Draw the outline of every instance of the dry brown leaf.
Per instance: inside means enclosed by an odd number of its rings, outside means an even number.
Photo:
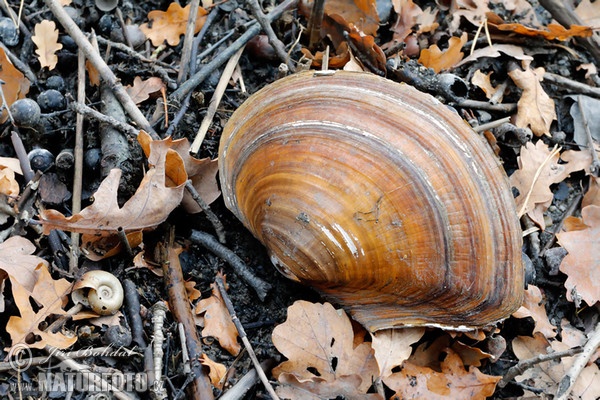
[[[211,297],[199,301],[195,309],[195,313],[199,315],[203,313],[203,323],[204,327],[202,331],[202,336],[208,336],[216,338],[219,342],[220,346],[227,350],[233,355],[239,354],[241,347],[237,340],[238,334],[237,330],[227,309],[216,284],[211,284],[212,292]],[[225,276],[220,273],[217,274],[225,281]]]
[[[529,284],[527,290],[525,291],[524,304],[512,315],[516,318],[521,318],[532,317],[535,323],[535,327],[532,333],[540,332],[547,338],[552,338],[556,336],[556,327],[550,323],[546,311],[542,294],[539,288],[533,285]]]
[[[218,161],[207,158],[201,159],[197,159],[190,155],[189,151],[190,145],[187,138],[174,140],[169,137],[158,142],[178,154],[184,162],[184,167],[188,177],[192,180],[192,184],[202,199],[208,204],[214,202],[220,195],[216,178],[216,174],[218,170]],[[188,213],[198,213],[202,211],[198,204],[186,190],[181,204]],[[137,138],[141,146],[146,155],[149,157],[151,138],[146,132],[141,131]],[[170,176],[167,176],[167,181],[170,182]]]
[[[179,44],[181,35],[185,34],[187,22],[190,10],[190,3],[182,8],[178,3],[174,2],[169,5],[167,11],[162,11],[156,10],[149,12],[148,19],[152,21],[151,27],[147,24],[140,25],[140,29],[151,41],[154,46],[159,46],[166,40],[170,46],[175,46]],[[194,34],[198,33],[206,20],[207,11],[203,8],[199,6]]]
[[[58,57],[55,53],[63,47],[62,44],[58,43],[58,39],[59,33],[54,22],[47,20],[43,20],[35,25],[34,35],[31,39],[35,43],[37,48],[36,53],[38,55],[38,59],[42,68],[46,67],[50,70],[54,69],[58,61]]]
[[[6,108],[11,106],[16,100],[24,98],[29,91],[30,83],[20,71],[15,68],[6,55],[4,49],[0,48],[0,79],[5,83],[1,86],[7,103]],[[8,118],[8,114],[4,106],[2,108],[2,114],[0,118],[0,123],[4,123]],[[0,97],[0,105],[3,105],[3,101]]]
[[[592,28],[585,26],[572,25],[568,30],[561,25],[552,23],[548,24],[547,29],[540,29],[530,28],[518,23],[511,23],[507,24],[492,25],[496,28],[502,31],[507,31],[526,36],[542,37],[548,40],[556,40],[565,41],[572,37],[590,37],[593,33]]]
[[[216,389],[222,390],[223,386],[225,382],[225,376],[228,369],[222,364],[212,360],[204,352],[200,357],[201,364],[207,366],[209,369],[209,377],[212,384]]]
[[[184,284],[186,291],[188,295],[188,299],[191,301],[195,301],[201,297],[201,293],[200,290],[196,289],[196,282],[192,281],[186,281]]]
[[[376,7],[376,2],[373,0],[327,0],[324,6],[324,14],[330,16],[336,14],[342,17],[349,24],[354,24],[359,30],[368,35],[375,35],[379,27],[379,18]],[[300,8],[300,12],[309,18],[313,0],[301,1]]]
[[[596,27],[600,26],[600,4],[596,1],[592,2],[589,0],[582,0],[576,8],[575,12],[581,19],[585,24],[589,26]]]
[[[412,28],[416,25],[418,20],[423,14],[423,10],[411,0],[393,0],[392,3],[397,16],[395,23],[390,29],[393,33],[393,40],[397,42],[403,42],[406,37],[412,32]]]
[[[524,49],[520,46],[505,44],[494,44],[493,46],[489,46],[476,50],[471,54],[458,63],[455,67],[458,67],[470,62],[478,60],[480,58],[486,57],[495,58],[499,57],[503,54],[507,55],[518,60],[525,61],[530,61],[534,58],[524,53]]]
[[[582,209],[581,213],[582,217],[580,223],[584,225],[585,229],[558,233],[557,237],[560,245],[569,252],[560,265],[560,270],[568,276],[565,285],[567,292],[567,299],[571,301],[580,296],[590,307],[600,300],[600,250],[600,206],[590,205]]]
[[[443,70],[451,69],[463,59],[464,54],[461,50],[468,40],[468,36],[466,32],[464,32],[461,37],[454,37],[450,38],[447,49],[443,51],[436,45],[432,45],[427,49],[422,50],[418,61],[425,66],[432,69],[437,73]]]
[[[49,233],[53,229],[60,229],[68,231],[99,236],[114,236],[121,227],[126,233],[152,229],[164,221],[173,209],[180,204],[183,194],[185,181],[187,180],[183,161],[179,155],[165,146],[164,141],[149,142],[150,152],[148,163],[154,167],[148,170],[134,195],[120,208],[117,202],[117,194],[119,186],[121,171],[114,168],[103,181],[94,195],[94,203],[75,215],[67,217],[55,210],[43,210],[40,214],[45,234]],[[169,177],[175,186],[169,186]]]
[[[139,76],[136,76],[132,86],[127,86],[126,90],[128,94],[137,105],[148,99],[153,94],[166,90],[166,86],[160,78],[156,77],[151,77],[143,81]]]
[[[589,187],[587,192],[583,198],[581,205],[582,209],[589,205],[593,205],[600,206],[600,177],[590,176],[590,180]]]
[[[462,17],[469,21],[469,22],[475,26],[479,26],[485,19],[487,14],[490,10],[488,6],[488,0],[481,0],[477,1],[469,0],[453,0],[452,2],[451,9],[449,14],[452,19],[449,25],[450,31],[452,33],[458,30]]]
[[[6,326],[6,331],[10,334],[12,341],[12,346],[19,344],[26,344],[31,348],[41,349],[48,345],[63,349],[67,348],[77,341],[77,336],[68,336],[61,332],[54,333],[43,331],[40,328],[49,316],[64,315],[68,313],[63,308],[68,302],[68,294],[71,290],[72,284],[64,279],[53,280],[45,264],[39,264],[37,268],[38,278],[32,291],[28,290],[16,281],[12,282],[12,292],[14,300],[19,310],[20,316],[11,316]],[[32,307],[32,302],[39,306],[39,310],[35,312]]]
[[[564,180],[572,172],[585,168],[585,163],[578,161],[575,157],[575,153],[583,153],[571,151],[564,152],[562,157],[573,159],[570,163],[559,163],[559,152],[556,148],[552,151],[540,140],[535,144],[528,142],[521,150],[519,160],[519,169],[511,175],[510,180],[512,186],[518,188],[519,194],[515,199],[517,206],[518,215],[522,217],[526,212],[537,223],[544,228],[543,216],[537,214],[543,214],[552,202],[553,195],[550,186]],[[539,212],[535,214],[536,208]]]
[[[120,237],[116,235],[110,236],[98,236],[94,234],[83,234],[81,237],[81,248],[88,259],[93,261],[97,261],[111,257],[120,253],[124,250],[123,242]],[[134,249],[140,245],[143,241],[143,235],[142,231],[135,231],[125,233],[130,248]]]
[[[563,358],[552,360],[534,365],[516,378],[516,382],[522,382],[541,390],[548,394],[552,394],[556,393],[558,385],[573,363],[574,357],[563,357]],[[514,339],[512,343],[513,352],[520,361],[537,358],[542,354],[546,354],[555,351],[564,351],[571,347],[557,340],[550,342],[540,333],[536,333],[533,337],[526,337],[520,336]],[[595,384],[600,378],[600,372],[597,366],[593,363],[584,368],[580,374],[572,390],[571,395],[575,398],[586,400],[597,400],[600,396],[600,385]],[[538,395],[526,391],[525,395],[532,395],[537,398]]]
[[[401,366],[404,361],[409,358],[412,352],[411,345],[419,341],[425,332],[425,328],[405,328],[401,329],[388,329],[375,332],[372,336],[372,346],[374,351],[374,355],[379,367],[380,377],[384,378],[392,374],[392,369]]]
[[[488,99],[491,99],[498,94],[499,95],[496,99],[496,102],[500,103],[502,102],[503,94],[497,93],[503,86],[494,87],[491,82],[490,78],[493,72],[493,70],[487,74],[485,74],[478,69],[473,75],[471,82],[474,86],[475,85],[480,88],[485,94]]]
[[[550,136],[549,132],[551,124],[556,118],[555,103],[545,92],[540,83],[543,79],[545,71],[541,66],[535,69],[528,68],[524,71],[518,68],[508,72],[508,74],[516,85],[523,90],[521,97],[518,102],[518,110],[515,123],[518,126],[523,128],[530,127],[531,131],[538,137],[544,135]]]
[[[428,7],[421,13],[417,17],[416,23],[419,27],[417,33],[422,33],[433,32],[439,27],[439,23],[437,21],[438,14],[438,10],[434,8]]]
[[[15,173],[12,169],[0,166],[0,194],[7,196],[14,197],[18,196],[20,189],[19,185],[15,178]]]
[[[402,370],[391,375],[383,380],[385,384],[395,391],[398,398],[447,399],[470,399],[485,399],[493,394],[497,383],[502,378],[484,374],[477,368],[472,366],[466,370],[460,357],[452,349],[445,349],[446,357],[440,364],[441,372],[425,367],[416,366],[409,361],[405,362]]]
[[[278,378],[285,374],[292,374],[300,382],[313,382],[322,387],[327,387],[343,385],[347,383],[335,382],[350,376],[358,376],[361,380],[358,384],[354,377],[350,381],[357,383],[355,394],[360,395],[365,394],[375,378],[379,375],[378,369],[370,343],[364,342],[355,347],[353,344],[354,336],[351,322],[343,310],[335,310],[331,304],[315,304],[305,301],[297,301],[288,308],[288,315],[286,321],[275,328],[272,335],[273,344],[288,360],[273,369],[274,378]]]
[[[0,269],[7,273],[12,283],[17,282],[29,292],[33,292],[35,284],[39,281],[40,266],[48,267],[48,263],[43,259],[34,255],[36,251],[35,245],[25,238],[20,236],[13,236],[0,243]]]
[[[370,394],[358,393],[358,388],[362,381],[360,376],[356,375],[349,375],[337,377],[334,381],[329,381],[325,379],[317,377],[310,379],[302,380],[293,374],[287,373],[282,373],[279,377],[279,382],[282,384],[277,387],[276,392],[281,398],[293,400],[326,400],[335,399],[341,397],[348,400],[385,400],[378,394]]]

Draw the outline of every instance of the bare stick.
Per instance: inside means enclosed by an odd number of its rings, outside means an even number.
[[[125,312],[128,316],[134,343],[142,349],[146,349],[147,345],[144,336],[143,322],[140,313],[141,305],[140,307],[139,295],[137,291],[136,286],[131,279],[125,279],[123,283],[125,298]]]
[[[314,50],[321,39],[321,27],[323,18],[324,10],[324,6],[325,0],[315,0],[312,7],[310,16],[308,24],[309,40],[309,48],[311,51]]]
[[[279,400],[279,398],[275,392],[264,372],[248,339],[244,329],[236,314],[232,303],[226,291],[223,280],[220,276],[217,276],[215,281],[233,322],[244,345],[252,361],[260,379],[270,396],[275,400]]]
[[[202,121],[201,125],[191,146],[190,147],[190,153],[197,154],[213,119],[225,91],[241,55],[244,49],[243,45],[229,60],[223,72],[211,99],[205,116]]]
[[[73,189],[72,210],[73,216],[81,211],[82,184],[83,168],[83,126],[84,120],[83,115],[78,113],[76,117],[75,148],[74,146],[74,168]],[[77,98],[78,102],[85,103],[85,80],[86,76],[85,67],[85,57],[82,51],[78,50],[78,67]],[[73,274],[78,269],[79,245],[80,234],[76,232],[71,232],[70,260],[69,267],[69,271]]]
[[[587,95],[596,98],[600,98],[600,88],[590,86],[586,84],[552,73],[546,72],[544,75],[544,81],[554,83],[574,93]]]
[[[194,40],[194,33],[198,14],[199,4],[199,0],[191,0],[188,4],[190,5],[190,9],[186,29],[180,63],[179,72],[177,79],[177,83],[180,84],[187,78]]]
[[[216,215],[210,208],[210,207],[201,197],[192,184],[191,180],[186,181],[186,188],[192,197],[204,212],[207,218],[211,223],[216,233],[220,243],[226,243],[225,230],[223,225]]]
[[[119,121],[112,117],[107,116],[92,108],[82,103],[73,101],[69,103],[70,108],[78,113],[103,123],[110,125],[115,128],[125,133],[130,136],[136,138],[140,130],[126,123]]]
[[[262,28],[259,24],[254,24],[230,46],[222,52],[210,62],[197,72],[185,82],[174,92],[170,95],[170,100],[179,103],[185,98],[185,96],[197,87],[201,83],[214,71],[231,58],[231,56],[246,44],[246,43],[260,32]],[[269,14],[265,15],[265,19],[272,22],[281,16],[286,9],[294,7],[299,0],[286,0],[272,10]]]
[[[252,10],[253,15],[262,27],[268,38],[269,42],[275,51],[280,60],[287,65],[290,71],[294,72],[295,70],[294,66],[291,61],[288,55],[282,42],[279,40],[271,26],[272,21],[267,18],[263,12],[258,1],[259,0],[249,0],[249,4]]]
[[[578,377],[589,361],[592,356],[600,345],[600,323],[598,323],[594,331],[590,335],[581,353],[574,361],[571,367],[559,384],[555,400],[566,400],[576,382]]]
[[[506,117],[491,122],[473,127],[473,130],[478,133],[498,127],[505,123],[510,122],[510,117]]]
[[[565,351],[549,353],[550,354],[541,354],[533,358],[521,361],[517,364],[509,369],[502,379],[498,383],[498,388],[503,388],[517,376],[523,374],[528,369],[537,364],[558,359],[565,357],[569,357],[582,352],[583,348],[577,347],[576,348],[572,348]]]
[[[113,92],[125,110],[136,123],[141,128],[147,131],[155,141],[161,139],[156,133],[147,120],[128,94],[123,86],[96,50],[92,46],[83,33],[67,13],[61,4],[56,0],[43,0],[70,36],[84,53],[86,57],[94,66],[108,86]]]
[[[255,276],[242,260],[237,255],[220,243],[212,236],[204,232],[193,230],[190,236],[190,240],[203,246],[224,260],[233,267],[238,275],[248,284],[254,289],[260,299],[263,301],[271,288],[270,284]]]
[[[155,399],[167,399],[167,394],[164,385],[164,378],[162,377],[163,357],[164,356],[163,347],[165,337],[163,332],[164,326],[164,322],[168,308],[162,300],[153,305],[151,310],[153,314],[152,320],[153,326],[153,340],[152,344],[153,348],[154,381],[152,386],[153,388],[153,394]]]
[[[240,379],[234,386],[230,388],[224,393],[219,397],[219,400],[236,400],[244,398],[244,395],[257,383],[259,379],[258,374],[256,369],[252,369]],[[272,357],[260,363],[261,368],[263,371],[267,371],[275,365],[275,361]]]

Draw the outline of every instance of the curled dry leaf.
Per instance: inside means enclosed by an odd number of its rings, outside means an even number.
[[[211,204],[221,195],[217,185],[216,174],[218,170],[218,164],[217,160],[210,160],[209,158],[197,159],[190,155],[189,151],[190,145],[187,138],[174,140],[170,137],[159,141],[155,141],[155,146],[159,144],[178,154],[183,161],[185,171],[192,182],[192,184],[200,196],[207,204]],[[182,205],[188,213],[198,213],[202,211],[196,202],[186,190],[183,197]],[[145,154],[149,157],[150,151],[150,143],[153,142],[151,137],[142,130],[138,136],[138,140]],[[171,182],[171,177],[167,174],[167,182]]]
[[[48,267],[48,263],[43,259],[34,255],[36,251],[36,246],[26,238],[19,236],[13,236],[0,243],[0,269],[6,273],[13,284],[16,282],[29,292],[33,292],[36,282],[38,282],[40,273],[40,266]]]
[[[532,333],[540,332],[547,338],[552,338],[556,336],[556,327],[550,323],[547,315],[541,290],[536,286],[529,284],[525,294],[523,306],[512,315],[516,318],[521,318],[532,317],[535,323],[535,327]]]
[[[557,237],[560,245],[569,252],[560,265],[560,270],[568,276],[565,285],[567,292],[567,299],[572,301],[579,296],[590,306],[600,301],[600,250],[600,206],[590,205],[581,210],[582,218],[568,217],[569,220],[575,220],[579,228],[586,227],[581,229],[558,233]]]
[[[523,128],[530,127],[531,131],[538,137],[544,135],[550,136],[549,132],[551,124],[556,118],[555,105],[553,101],[544,90],[540,83],[543,79],[545,71],[541,66],[535,69],[530,68],[523,70],[516,68],[508,72],[508,74],[516,85],[523,90],[521,97],[518,102],[518,110],[515,123],[518,126]]]
[[[128,94],[137,105],[148,99],[150,95],[154,94],[158,92],[163,92],[167,89],[164,83],[159,77],[151,77],[143,81],[139,76],[134,77],[133,86],[127,86],[126,90]]]
[[[484,400],[493,394],[497,383],[502,378],[484,374],[477,368],[471,366],[466,370],[460,357],[452,349],[445,349],[446,357],[440,364],[441,372],[425,367],[414,365],[407,361],[401,370],[384,379],[384,383],[396,392],[397,398],[444,399],[463,399],[467,400],[478,399]]]
[[[38,55],[38,59],[42,68],[46,67],[50,70],[54,69],[58,61],[58,57],[55,53],[63,47],[62,44],[58,43],[58,39],[59,33],[54,22],[47,20],[43,20],[35,25],[34,35],[31,39],[37,46],[36,54]]]
[[[211,297],[199,301],[195,309],[195,314],[203,314],[203,318],[202,323],[204,327],[202,331],[202,336],[208,336],[216,338],[219,342],[220,346],[227,350],[233,355],[239,354],[241,347],[237,340],[238,332],[226,307],[217,285],[215,283],[211,284],[212,292]],[[225,276],[219,273],[222,279],[225,280]]]
[[[216,389],[222,390],[225,381],[224,379],[227,371],[226,366],[211,359],[204,352],[200,357],[201,364],[207,366],[209,369],[209,377],[212,384]]]
[[[530,28],[518,23],[510,23],[508,24],[504,24],[494,25],[494,27],[502,31],[507,31],[526,36],[542,37],[548,40],[555,40],[564,41],[574,37],[590,37],[593,33],[592,27],[573,25],[568,29],[564,28],[562,25],[551,23],[544,29],[540,29]]]
[[[443,51],[436,45],[432,45],[427,49],[422,50],[418,61],[425,66],[432,69],[437,73],[443,70],[451,69],[463,59],[464,54],[461,50],[468,40],[468,36],[466,32],[464,32],[461,37],[454,37],[450,38],[447,49]]]
[[[40,328],[48,317],[68,314],[63,308],[68,302],[68,294],[71,290],[72,284],[64,279],[53,280],[45,264],[38,264],[36,272],[39,276],[31,292],[17,281],[12,281],[12,292],[14,300],[19,310],[20,316],[11,316],[6,326],[6,331],[10,334],[13,346],[20,344],[26,344],[31,348],[41,349],[48,345],[63,349],[67,348],[77,341],[77,336],[68,336],[61,332],[54,333],[41,330]],[[32,304],[37,304],[37,312],[33,309]],[[31,342],[30,337],[34,337],[36,341]]]
[[[154,46],[159,46],[166,40],[170,46],[175,46],[179,44],[181,35],[185,34],[187,22],[190,10],[190,3],[182,8],[178,3],[174,2],[169,5],[167,11],[161,11],[157,10],[151,11],[148,15],[148,19],[152,21],[151,27],[147,24],[140,25],[140,29],[151,41]],[[194,34],[198,33],[206,20],[207,11],[203,8],[199,6]]]
[[[55,210],[43,210],[40,215],[45,235],[53,229],[60,229],[68,231],[98,236],[114,236],[121,227],[126,233],[152,229],[164,221],[173,209],[179,205],[183,196],[184,186],[187,176],[182,159],[177,153],[168,149],[162,141],[149,142],[150,152],[148,163],[153,167],[148,170],[134,195],[120,208],[117,202],[117,195],[121,173],[119,169],[113,169],[103,181],[94,196],[94,203],[75,215],[67,217]]]
[[[394,368],[401,366],[404,361],[410,357],[412,350],[411,345],[419,341],[425,332],[425,328],[404,328],[400,329],[388,329],[375,332],[372,337],[372,346],[374,351],[374,355],[379,367],[381,377],[384,378],[390,376]]]
[[[480,88],[485,94],[488,99],[494,98],[496,103],[502,103],[503,93],[498,91],[504,89],[504,85],[499,85],[496,87],[493,86],[490,79],[493,72],[489,72],[488,74],[484,74],[480,69],[477,69],[473,75],[471,82],[474,85]]]
[[[5,53],[4,49],[0,48],[0,79],[4,81],[2,88],[7,103],[5,106],[1,97],[0,100],[0,105],[2,105],[2,113],[0,119],[0,123],[4,123],[8,118],[8,114],[5,108],[10,107],[16,100],[24,98],[29,91],[30,83],[28,79],[11,63]]]
[[[356,396],[366,394],[374,379],[380,375],[370,343],[364,342],[357,345],[353,345],[354,335],[350,320],[343,310],[335,310],[331,304],[315,304],[304,301],[296,301],[288,310],[287,320],[275,328],[272,335],[273,344],[288,360],[273,369],[273,375],[283,383],[293,385],[290,381],[302,382],[304,389],[312,383],[322,390],[334,387],[345,387],[346,395],[349,390],[348,385],[352,384],[352,391]],[[290,378],[290,373],[295,378]]]

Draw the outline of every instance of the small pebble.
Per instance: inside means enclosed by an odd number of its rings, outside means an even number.
[[[40,107],[43,112],[49,112],[62,110],[65,108],[66,104],[64,96],[57,90],[53,89],[50,89],[43,92],[37,97],[37,101]]]
[[[11,47],[17,45],[19,41],[19,32],[18,28],[14,23],[11,18],[3,17],[0,20],[0,41],[7,46]]]
[[[46,88],[49,89],[53,89],[58,91],[63,92],[65,88],[65,82],[63,78],[59,75],[55,75],[48,77],[46,83]]]

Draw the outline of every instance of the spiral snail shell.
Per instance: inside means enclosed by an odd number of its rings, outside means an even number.
[[[522,304],[524,282],[521,254],[522,239],[512,196],[504,171],[492,152],[460,117],[430,95],[371,74],[337,71],[329,76],[307,72],[292,75],[267,86],[252,96],[232,115],[223,132],[219,152],[220,179],[226,205],[269,250],[274,265],[286,276],[314,287],[327,298],[342,305],[361,323],[371,331],[398,326],[440,326],[460,329],[484,326],[507,317]]]

